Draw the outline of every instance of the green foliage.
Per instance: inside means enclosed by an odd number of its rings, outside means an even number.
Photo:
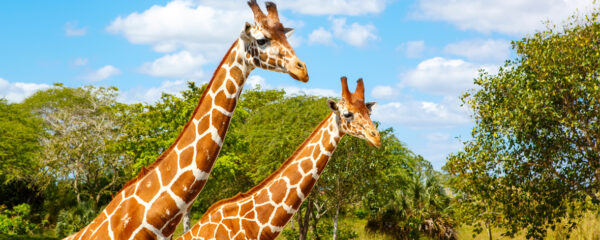
[[[191,116],[206,86],[198,87],[192,83],[179,95],[164,94],[159,101],[153,104],[121,104],[115,102],[116,89],[87,87],[79,88],[69,88],[58,84],[53,88],[38,92],[18,105],[0,102],[0,107],[12,108],[9,119],[34,119],[38,124],[30,124],[36,134],[28,140],[39,145],[37,151],[45,154],[36,156],[35,148],[31,149],[32,162],[24,166],[34,177],[13,180],[0,188],[1,193],[10,193],[14,187],[20,189],[30,181],[42,186],[30,188],[31,193],[20,191],[25,197],[2,200],[7,203],[34,202],[36,207],[31,219],[38,223],[49,220],[58,236],[63,237],[79,230],[90,222],[101,208],[126,181],[135,176],[141,167],[149,165],[165,150],[171,145]],[[246,191],[280,166],[329,113],[325,98],[312,96],[285,96],[283,91],[273,90],[251,89],[244,92],[236,109],[221,153],[213,168],[211,176],[192,208],[192,217],[197,217],[216,201]],[[323,239],[332,238],[334,213],[339,212],[340,219],[362,203],[366,208],[359,208],[365,218],[394,196],[390,190],[407,181],[416,157],[393,135],[393,128],[381,131],[382,146],[379,150],[369,145],[363,140],[348,136],[343,139],[316,187],[313,195],[315,205],[307,228],[315,228],[314,232],[309,232],[309,238]],[[354,239],[358,234],[342,225],[337,228],[337,239]],[[97,119],[107,119],[111,126],[98,125]],[[9,140],[0,138],[0,147]],[[4,180],[8,175],[1,175],[0,180]]]
[[[114,147],[119,136],[122,124],[119,120],[116,109],[121,105],[115,102],[117,88],[90,87],[72,88],[57,86],[48,90],[40,91],[25,100],[23,105],[43,119],[44,130],[47,134],[40,139],[45,153],[39,158],[45,169],[39,172],[39,178],[45,183],[42,187],[47,187],[55,181],[62,181],[69,182],[69,187],[76,193],[78,202],[89,199],[95,203],[93,207],[98,208],[102,202],[108,200],[123,180],[120,176],[124,174],[124,170],[129,164],[129,159],[118,152]]]
[[[2,177],[3,183],[9,182],[13,180],[29,180],[31,175],[35,174],[40,165],[37,159],[41,146],[39,139],[43,134],[42,123],[41,119],[35,116],[18,104],[9,104],[5,99],[0,99],[0,177]]]
[[[332,239],[333,233],[333,226],[331,221],[320,221],[316,228],[316,232],[312,232],[308,234],[307,239]],[[346,228],[338,229],[337,238],[339,240],[344,240],[357,239],[358,235],[356,231]],[[283,230],[281,235],[286,239],[291,240],[299,239],[300,235],[298,229],[291,229],[287,228]]]
[[[473,139],[464,143],[464,150],[449,156],[445,169],[453,176],[452,185],[457,193],[458,214],[470,224],[480,221],[507,229],[507,235],[511,236],[521,229],[527,229],[527,237],[542,238],[546,235],[546,229],[553,226],[564,217],[575,223],[580,213],[568,211],[572,206],[588,197],[596,204],[600,203],[600,125],[598,121],[600,114],[600,24],[597,11],[585,17],[572,17],[561,30],[554,27],[512,43],[519,57],[506,63],[497,74],[482,73],[474,82],[479,86],[474,92],[463,95],[463,102],[473,109],[476,122],[472,132]]]
[[[396,239],[416,239],[422,236],[426,236],[435,239],[457,239],[455,225],[450,212],[450,199],[446,194],[443,184],[443,176],[439,173],[433,170],[430,164],[419,156],[415,156],[411,165],[412,170],[408,170],[408,178],[403,180],[404,182],[400,184],[395,184],[396,189],[387,189],[391,192],[386,201],[373,203],[370,207],[376,207],[369,219],[366,228],[370,231],[383,233]]]
[[[94,211],[91,203],[87,202],[83,202],[75,207],[65,210],[61,210],[58,216],[58,219],[55,230],[57,235],[62,238],[70,235],[78,231],[89,224],[96,216],[98,212]]]
[[[37,228],[35,224],[31,223],[29,218],[31,213],[31,207],[27,204],[24,203],[13,207],[12,210],[8,210],[4,205],[0,205],[0,234],[14,235],[23,234],[30,234],[34,232]]]
[[[384,130],[380,131],[381,143],[381,147],[377,148],[370,146],[365,140],[350,136],[346,136],[340,141],[339,145],[324,171],[316,187],[318,191],[323,193],[331,202],[332,207],[343,207],[355,204],[366,198],[381,196],[390,190],[390,186],[395,186],[401,184],[405,181],[407,167],[413,164],[414,158],[413,153],[402,144],[395,135],[392,128],[389,128]],[[362,184],[355,184],[360,181]]]
[[[200,88],[190,81],[187,89],[181,92],[181,97],[169,94],[163,94],[158,102],[153,105],[141,103],[124,106],[119,110],[124,123],[121,133],[124,134],[120,137],[117,147],[119,151],[127,154],[130,158],[134,160],[133,164],[128,171],[128,178],[135,177],[142,167],[149,165],[157,159],[157,157],[170,147],[191,117],[205,88],[205,85]]]
[[[250,176],[255,183],[259,182],[279,167],[310,134],[314,129],[330,112],[326,105],[326,98],[310,96],[295,96],[293,97],[287,97],[259,107],[250,113],[244,124],[240,126],[234,131],[236,135],[244,136],[245,141],[249,142],[248,153],[243,155],[243,158],[256,169],[250,172]]]
[[[368,211],[362,208],[358,208],[360,209],[356,209],[353,213],[357,218],[361,219],[365,219],[368,215],[369,214]]]

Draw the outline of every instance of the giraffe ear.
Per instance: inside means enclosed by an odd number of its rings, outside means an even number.
[[[368,108],[370,112],[377,106],[377,103],[375,102],[368,102],[365,104],[367,108]]]
[[[294,29],[292,28],[284,28],[284,33],[288,39],[289,38],[292,36],[292,35],[294,31]]]
[[[249,40],[251,37],[250,30],[252,26],[249,22],[246,22],[243,30],[241,33],[241,38],[245,40]]]
[[[336,102],[333,100],[329,99],[328,98],[327,103],[329,107],[333,112],[337,112],[338,111],[338,107]]]

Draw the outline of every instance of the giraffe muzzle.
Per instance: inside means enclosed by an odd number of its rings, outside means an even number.
[[[289,75],[293,78],[302,82],[308,82],[309,78],[307,71],[307,69],[305,63],[299,60],[294,60],[296,61],[291,61],[287,68],[288,70]]]
[[[368,144],[377,148],[379,148],[381,147],[381,143],[380,136],[378,132],[370,132],[369,136],[367,136],[367,142],[370,143]]]

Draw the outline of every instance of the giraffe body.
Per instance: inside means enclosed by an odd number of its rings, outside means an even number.
[[[216,70],[191,118],[172,146],[167,150],[147,169],[143,169],[137,178],[127,183],[101,213],[88,226],[65,239],[169,239],[183,216],[189,208],[205,184],[223,143],[233,113],[247,77],[254,68],[258,67],[274,71],[287,73],[295,79],[308,82],[305,65],[296,56],[286,38],[287,31],[271,13],[277,14],[274,3],[266,4],[270,16],[263,15],[255,1],[250,1],[249,4],[255,14],[256,24],[253,26],[247,23],[239,38],[233,44]]]
[[[273,239],[280,233],[311,191],[342,137],[347,134],[367,139],[372,145],[380,146],[379,136],[369,117],[371,103],[365,104],[362,99],[358,100],[352,99],[349,94],[334,106],[336,110],[323,120],[313,132],[295,152],[292,156],[285,161],[280,168],[248,192],[216,203],[208,209],[198,223],[177,240],[204,239]],[[357,89],[362,88],[362,81],[359,82]],[[357,99],[363,93],[355,94]],[[352,112],[352,119],[346,118]],[[345,77],[342,81],[346,88]]]

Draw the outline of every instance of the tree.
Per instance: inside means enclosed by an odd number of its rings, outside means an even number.
[[[417,239],[423,236],[435,239],[457,239],[455,225],[450,213],[450,198],[446,193],[443,183],[444,178],[442,174],[433,170],[432,165],[420,156],[412,155],[405,173],[399,179],[403,182],[388,182],[386,191],[390,194],[383,194],[373,201],[369,199],[370,207],[376,209],[371,214],[366,227],[367,231],[383,233],[396,239]]]
[[[31,176],[35,174],[40,164],[37,160],[38,155],[41,149],[39,138],[43,135],[42,120],[31,113],[18,104],[10,104],[4,99],[0,99],[0,176],[3,180],[2,184],[10,181],[27,179]]]
[[[395,176],[387,175],[381,175],[388,167],[406,165],[412,154],[395,136],[391,127],[380,132],[382,146],[378,149],[368,145],[365,140],[350,136],[344,137],[329,162],[315,188],[314,192],[324,197],[327,201],[326,210],[329,210],[332,217],[333,227],[332,239],[337,239],[338,235],[338,221],[341,213],[348,206],[352,206],[361,202],[365,195],[369,194],[375,188],[380,188],[379,184],[386,179],[395,178]]]
[[[462,97],[463,102],[473,109],[476,124],[472,132],[472,140],[464,142],[464,150],[449,156],[445,169],[454,177],[453,186],[463,199],[465,204],[483,204],[492,203],[488,213],[500,212],[503,218],[497,218],[488,214],[470,216],[507,229],[508,236],[526,227],[528,237],[543,238],[546,233],[545,229],[566,216],[573,203],[591,199],[597,205],[600,201],[600,124],[598,120],[600,113],[600,25],[597,11],[585,17],[573,16],[561,30],[555,26],[511,44],[518,54],[516,59],[507,61],[497,74],[482,73],[475,81],[478,88]],[[577,216],[569,216],[570,222]]]
[[[42,140],[44,151],[41,160],[44,167],[45,175],[50,175],[54,180],[69,182],[76,195],[78,205],[84,200],[92,201],[94,208],[98,211],[103,200],[109,200],[113,194],[124,180],[121,176],[124,174],[124,170],[129,164],[129,159],[114,149],[114,145],[120,135],[120,130],[122,123],[118,121],[115,98],[117,93],[115,88],[90,87],[78,88],[69,88],[57,85],[53,88],[38,92],[25,100],[24,104],[44,120],[44,130],[48,133]]]
[[[294,96],[279,99],[268,104],[265,104],[252,111],[243,124],[234,131],[236,135],[243,136],[248,145],[248,152],[242,156],[250,165],[257,168],[249,172],[253,182],[257,183],[277,169],[312,132],[315,128],[330,112],[329,108],[326,105],[326,98],[311,96]]]
[[[8,103],[5,99],[0,99],[0,202],[10,207],[25,203],[32,205],[34,209],[41,206],[43,200],[40,187],[42,184],[37,177],[38,173],[42,166],[39,160],[38,161],[42,148],[40,138],[45,135],[42,126],[42,120],[24,108],[22,104],[12,103]]]

